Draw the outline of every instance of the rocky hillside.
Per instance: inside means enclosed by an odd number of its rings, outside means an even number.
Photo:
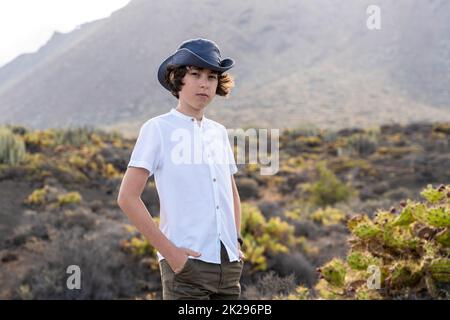
[[[117,129],[131,137],[146,119],[164,112],[175,106],[176,100],[157,83],[156,74],[160,62],[175,50],[180,42],[189,38],[204,37],[213,39],[220,45],[224,57],[231,56],[236,60],[236,67],[231,70],[236,79],[236,86],[229,100],[218,98],[208,109],[208,114],[228,126],[259,126],[279,128],[294,128],[300,124],[310,124],[333,129],[376,126],[386,123],[407,123],[423,121],[450,121],[449,102],[450,41],[448,36],[450,3],[444,0],[381,0],[377,2],[381,9],[381,30],[371,31],[366,28],[367,8],[373,1],[349,0],[287,0],[272,2],[230,0],[221,4],[219,11],[213,0],[188,2],[180,0],[165,2],[133,0],[129,5],[115,12],[108,18],[85,24],[69,34],[55,33],[51,40],[36,53],[22,55],[0,69],[0,122],[27,125],[37,129],[85,125]]]

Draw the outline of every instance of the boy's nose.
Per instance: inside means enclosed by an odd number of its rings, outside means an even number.
[[[206,79],[202,77],[200,80],[200,86],[202,87],[206,87],[208,83],[207,79]]]

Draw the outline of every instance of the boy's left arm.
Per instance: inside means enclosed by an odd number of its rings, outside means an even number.
[[[234,210],[235,220],[237,235],[241,237],[241,207],[239,193],[233,175],[231,175],[231,181],[233,193]],[[240,258],[244,258],[244,256],[241,250],[240,245],[238,242]]]

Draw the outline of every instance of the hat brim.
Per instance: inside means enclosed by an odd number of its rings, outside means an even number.
[[[163,61],[158,70],[158,79],[161,85],[166,89],[170,91],[169,87],[165,81],[165,76],[168,65],[190,65],[208,69],[220,72],[224,72],[228,70],[234,66],[234,60],[230,58],[221,59],[220,64],[215,65],[205,60],[204,59],[188,49],[182,48],[169,57]]]

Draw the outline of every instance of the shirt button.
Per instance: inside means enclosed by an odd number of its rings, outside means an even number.
[[[213,182],[216,182],[216,178],[213,178]]]
[[[216,209],[219,209],[219,206],[217,204]]]
[[[194,120],[192,117],[191,119],[192,123]]]

